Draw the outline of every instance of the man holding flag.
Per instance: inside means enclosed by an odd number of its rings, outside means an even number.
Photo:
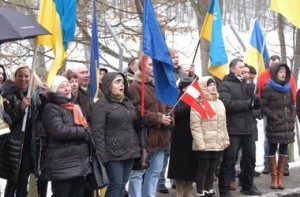
[[[255,123],[253,117],[253,109],[259,109],[259,100],[257,95],[253,94],[254,90],[254,83],[252,87],[252,91],[248,91],[251,87],[245,81],[243,77],[244,68],[244,64],[243,60],[236,58],[231,61],[229,65],[230,73],[226,76],[219,86],[220,100],[224,103],[226,110],[227,127],[230,141],[230,146],[224,150],[223,156],[223,160],[221,164],[219,175],[219,191],[221,197],[227,197],[231,196],[230,189],[231,176],[236,160],[238,150],[241,148],[243,157],[245,158],[244,167],[245,172],[241,172],[242,187],[241,192],[246,195],[252,195],[260,196],[261,194],[253,184],[254,171],[256,158],[255,157],[255,151],[256,149],[255,144],[254,129]]]
[[[148,196],[155,197],[157,185],[160,174],[162,170],[164,157],[164,151],[168,149],[169,145],[169,131],[168,133],[169,126],[171,126],[173,121],[171,116],[166,114],[172,109],[166,105],[158,100],[155,93],[156,84],[154,84],[153,73],[152,60],[150,57],[146,57],[145,68],[145,73],[146,77],[144,90],[141,87],[142,79],[141,73],[137,72],[134,77],[134,81],[130,84],[129,91],[133,97],[132,101],[135,107],[138,114],[140,114],[141,110],[141,91],[145,91],[145,103],[144,116],[140,118],[142,126],[148,129],[146,149],[150,157],[151,162],[146,170],[133,170],[131,173],[129,183],[128,194],[133,197]]]

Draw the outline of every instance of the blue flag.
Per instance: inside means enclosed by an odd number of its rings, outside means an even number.
[[[99,87],[98,77],[99,63],[99,49],[98,36],[98,32],[96,16],[96,7],[95,0],[93,0],[93,11],[92,30],[91,42],[90,61],[90,97],[91,101],[93,101],[95,96],[97,95]]]
[[[156,95],[158,100],[169,105],[175,105],[178,99],[178,91],[176,86],[174,72],[173,63],[169,54],[169,51],[166,44],[162,34],[157,20],[150,0],[144,0],[143,30],[143,52],[147,55],[152,58],[153,64],[153,69],[155,88]]]

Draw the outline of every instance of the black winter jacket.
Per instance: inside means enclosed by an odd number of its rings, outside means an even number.
[[[134,124],[137,120],[137,116],[133,105],[129,99],[127,98],[122,102],[115,99],[110,95],[109,88],[115,76],[118,74],[122,75],[125,83],[125,95],[129,97],[127,90],[127,84],[125,76],[123,74],[114,72],[105,74],[101,88],[105,96],[98,100],[93,108],[92,112],[91,121],[92,135],[99,153],[102,162],[117,161],[136,158],[140,157],[139,143],[138,145],[137,135],[134,128]]]
[[[224,103],[226,110],[226,120],[228,132],[229,135],[245,135],[254,134],[255,128],[255,122],[253,116],[253,109],[259,109],[259,103],[257,103],[253,106],[249,105],[252,96],[254,92],[254,84],[248,84],[244,81],[241,82],[234,73],[229,73],[231,74],[226,75],[224,79],[218,87],[218,91],[220,95],[220,100]]]
[[[267,116],[266,136],[267,136],[269,143],[281,143],[286,144],[294,142],[294,138],[295,134],[294,130],[295,114],[295,108],[292,94],[291,90],[285,93],[281,93],[277,91],[268,84],[262,89],[262,97],[261,101],[263,113]],[[276,80],[276,75],[277,71],[282,64],[274,64],[270,69],[271,75],[271,79]],[[286,68],[287,73],[285,83],[289,83],[291,74],[289,68]]]
[[[8,180],[15,181],[17,180],[19,172],[19,168],[21,167],[21,158],[24,151],[28,152],[31,151],[32,122],[31,119],[31,107],[29,110],[25,132],[22,132],[22,126],[25,110],[21,108],[21,103],[26,93],[21,91],[14,82],[10,81],[6,81],[2,87],[2,91],[4,110],[10,117],[12,121],[10,125],[10,133],[0,136],[0,177]]]
[[[50,180],[63,180],[86,176],[90,172],[89,159],[89,150],[88,144],[84,141],[87,139],[87,135],[86,129],[81,126],[74,125],[73,112],[61,106],[61,104],[70,102],[65,98],[61,97],[54,93],[48,93],[49,101],[44,110],[42,119],[43,125],[49,136],[48,145],[46,152],[47,169],[49,176]]]

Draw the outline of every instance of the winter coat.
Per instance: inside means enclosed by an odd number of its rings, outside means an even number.
[[[90,122],[91,110],[92,102],[90,100],[90,89],[88,86],[87,90],[83,89],[80,85],[78,91],[77,95],[77,99],[75,103],[76,103],[81,107],[82,111],[83,114],[87,121]]]
[[[212,77],[204,77],[197,80],[200,86],[202,91],[206,97],[210,105],[216,114],[212,118],[208,119],[203,119],[199,113],[193,109],[192,109],[190,114],[191,118],[190,122],[192,137],[193,135],[193,143],[192,147],[194,151],[221,151],[228,147],[230,143],[228,134],[226,126],[226,114],[224,104],[218,99],[219,95],[218,94],[214,95],[209,94],[207,90],[207,81]]]
[[[33,95],[31,99],[31,105],[33,108],[33,137],[34,141],[35,165],[35,173],[36,177],[40,180],[48,180],[47,168],[46,157],[46,152],[48,145],[48,135],[42,124],[42,115],[45,107],[48,102],[48,99],[46,90],[42,88],[38,88]]]
[[[129,94],[128,93],[127,81],[124,75],[120,73],[112,72],[114,73],[106,73],[103,79],[101,89],[105,96],[99,99],[93,108],[92,112],[91,121],[92,135],[99,153],[102,162],[119,161],[129,159],[138,158],[140,154],[139,146],[136,132],[133,124],[137,121],[137,116],[133,105],[128,98]],[[121,75],[124,80],[124,87],[125,97],[126,97],[124,101],[119,101],[112,96],[109,89],[113,80],[117,74]]]
[[[255,122],[253,118],[253,109],[259,109],[260,106],[258,102],[253,106],[250,104],[251,98],[254,92],[254,84],[248,84],[244,81],[240,81],[234,73],[229,73],[231,74],[226,75],[224,79],[218,87],[218,91],[220,96],[220,100],[224,103],[226,110],[226,122],[227,128],[229,135],[245,135],[254,134],[255,128]],[[252,88],[248,87],[252,85]]]
[[[49,137],[48,142],[48,146],[46,152],[46,159],[48,175],[50,180],[61,180],[72,179],[78,177],[83,177],[87,175],[90,171],[89,160],[89,149],[88,145],[85,141],[88,135],[84,127],[75,125],[73,117],[73,112],[61,106],[61,104],[69,103],[69,100],[64,97],[59,96],[55,93],[48,93],[49,103],[45,107],[42,118],[43,125]]]
[[[295,115],[295,107],[293,103],[293,98],[291,90],[285,93],[281,93],[276,90],[268,84],[263,88],[261,100],[263,114],[267,116],[266,136],[267,136],[269,143],[281,143],[286,144],[294,142],[294,138],[295,134],[294,129]],[[280,66],[285,65],[287,73],[286,74],[286,78],[285,83],[289,83],[291,75],[289,68],[284,64],[274,64],[270,69],[271,75],[271,79],[276,80],[276,74]]]
[[[259,96],[261,97],[262,93],[262,91],[264,87],[268,82],[271,77],[270,68],[266,70],[261,74],[260,73],[257,83],[257,91]],[[293,77],[292,75],[290,78],[291,89],[293,97],[294,103],[296,102],[297,86],[294,78]]]
[[[162,115],[170,113],[171,107],[165,104],[158,101],[155,95],[155,91],[153,83],[147,79],[145,86],[145,113],[143,118],[145,122],[144,123],[148,130],[147,140],[147,144],[146,148],[148,152],[154,152],[161,149],[167,150],[169,146],[169,138],[170,140],[169,134],[168,127],[162,124]],[[138,115],[141,113],[141,79],[140,74],[138,71],[135,75],[134,80],[129,87],[129,91],[133,98],[132,101]]]
[[[196,171],[197,167],[196,160],[193,153],[192,148],[192,138],[190,126],[190,112],[191,108],[183,102],[179,102],[175,109],[175,114],[174,118],[175,120],[175,124],[172,132],[171,133],[171,146],[169,163],[168,178],[179,180],[195,182]]]
[[[22,100],[26,95],[28,93],[23,92],[18,88],[17,84],[9,80],[4,83],[2,87],[2,91],[4,110],[10,117],[11,121],[10,128],[10,133],[6,134],[0,136],[0,177],[12,181],[16,181],[18,178],[19,170],[21,167],[21,159],[23,151],[31,152],[32,123],[31,108],[29,108],[28,116],[26,124],[25,132],[21,132],[22,128],[23,118],[25,113],[25,109],[21,109],[21,104]]]

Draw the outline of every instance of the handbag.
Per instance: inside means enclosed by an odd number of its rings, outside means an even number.
[[[96,148],[93,140],[91,136],[90,137],[90,154],[89,159],[92,171],[92,173],[88,174],[86,178],[86,182],[89,188],[95,190],[100,189],[106,187],[109,183],[109,178],[108,178],[106,170],[100,159],[98,155],[98,152]]]
[[[135,159],[134,166],[133,165],[133,170],[143,170],[148,168],[150,162],[149,155],[146,149],[147,141],[147,135],[148,129],[147,127],[143,127],[138,135],[140,148],[141,156],[140,158]]]

